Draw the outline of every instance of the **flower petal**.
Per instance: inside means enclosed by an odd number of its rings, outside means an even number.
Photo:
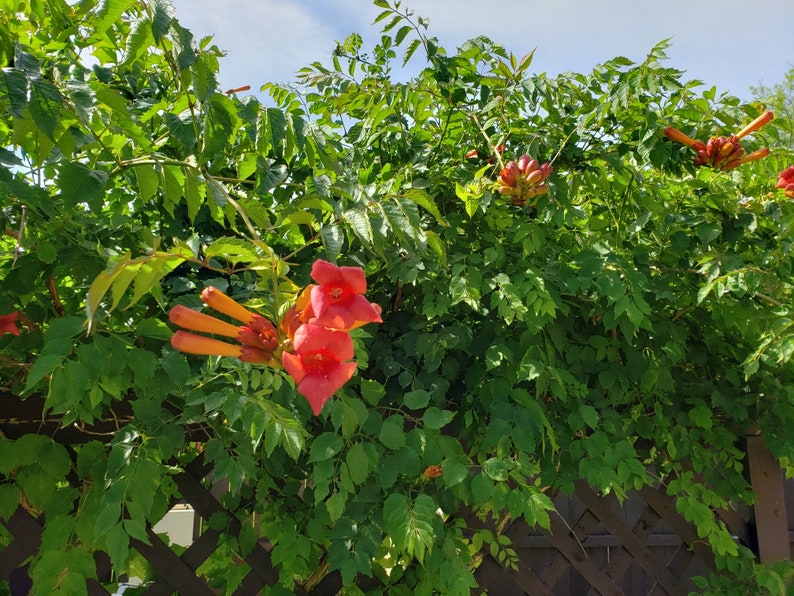
[[[347,332],[329,329],[312,324],[304,324],[296,331],[294,339],[294,348],[296,353],[302,354],[325,351],[332,354],[340,361],[351,360],[354,356],[353,341]]]
[[[310,373],[305,376],[298,385],[298,390],[308,401],[315,415],[319,415],[325,402],[353,376],[356,368],[356,362],[341,362],[329,369],[325,374],[315,373]]]

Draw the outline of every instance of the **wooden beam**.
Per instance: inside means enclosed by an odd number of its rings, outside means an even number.
[[[767,449],[760,434],[747,435],[747,453],[751,483],[755,497],[754,509],[760,562],[764,563],[791,558],[791,552],[788,533],[788,525],[784,490],[783,473],[778,463]]]

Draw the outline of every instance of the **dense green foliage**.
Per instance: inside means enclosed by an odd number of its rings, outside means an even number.
[[[548,525],[551,488],[571,492],[577,478],[622,498],[630,490],[661,481],[716,554],[723,576],[710,581],[773,589],[784,571],[759,567],[712,511],[753,498],[744,472],[743,436],[759,428],[772,452],[790,472],[794,463],[794,318],[791,281],[794,204],[773,190],[778,172],[794,161],[787,125],[775,121],[743,142],[747,152],[769,143],[773,155],[726,173],[692,166],[692,152],[662,136],[669,124],[698,139],[736,131],[764,109],[683,79],[680,71],[664,65],[664,43],[638,65],[620,56],[585,74],[532,75],[531,55],[518,59],[487,38],[473,39],[451,54],[425,33],[427,23],[381,0],[382,42],[365,53],[356,34],[340,43],[330,65],[314,64],[302,71],[296,88],[264,85],[270,103],[220,90],[215,80],[220,53],[209,39],[197,40],[176,19],[168,0],[50,0],[19,9],[15,0],[1,0],[0,51],[5,65],[0,82],[0,285],[0,314],[19,310],[21,335],[0,337],[0,381],[5,392],[46,395],[46,408],[66,425],[110,418],[119,402],[130,399],[135,417],[109,439],[78,446],[75,470],[64,448],[37,434],[0,442],[0,517],[11,515],[20,500],[47,515],[43,544],[31,567],[35,594],[84,591],[84,577],[94,575],[92,551],[106,550],[118,572],[148,575],[128,541],[163,516],[176,488],[170,476],[202,449],[216,477],[230,481],[224,502],[244,523],[245,533],[201,569],[224,594],[233,591],[242,571],[230,553],[250,549],[261,534],[270,540],[283,587],[310,586],[327,571],[378,576],[397,593],[469,593],[480,549],[501,549],[506,567],[512,563],[509,544],[487,532],[467,533],[466,513]],[[186,357],[170,348],[167,310],[176,303],[198,307],[201,288],[212,284],[275,321],[289,306],[316,257],[366,268],[369,298],[383,306],[383,324],[353,331],[359,372],[316,418],[283,372],[219,358]],[[524,153],[553,164],[549,193],[527,207],[515,207],[492,190],[502,165]],[[395,82],[390,69],[404,60],[426,60],[424,70],[409,82]],[[213,437],[200,447],[185,440],[186,425],[208,426]]]

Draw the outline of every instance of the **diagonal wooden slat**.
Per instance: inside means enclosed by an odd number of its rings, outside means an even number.
[[[666,567],[657,563],[650,551],[634,533],[630,530],[626,524],[615,515],[607,504],[608,499],[599,498],[584,481],[575,481],[576,494],[585,504],[601,521],[605,525],[612,535],[618,538],[623,548],[630,552],[636,562],[641,566],[670,594],[681,593],[676,577],[668,571]]]
[[[4,524],[6,528],[14,538],[0,553],[0,578],[8,578],[15,569],[23,564],[26,559],[37,552],[40,544],[42,529],[38,522],[32,518],[20,505],[11,517]]]
[[[542,579],[533,573],[531,563],[525,556],[520,559],[519,565],[517,570],[504,570],[503,574],[510,574],[514,582],[524,590],[526,594],[545,596],[553,596],[554,594],[552,587],[543,582]],[[522,539],[530,533],[531,528],[522,520],[515,520],[505,533],[511,540],[514,546],[519,544]]]
[[[147,536],[151,542],[150,546],[137,539],[130,540],[130,545],[143,555],[159,575],[159,580],[149,585],[144,593],[150,596],[170,595],[174,592],[196,596],[213,596],[214,592],[209,588],[204,580],[195,574],[195,568],[192,568],[171,550],[151,529],[147,527]]]
[[[619,547],[611,558],[605,570],[608,575],[617,581],[621,581],[629,570],[634,561],[629,551]],[[659,515],[651,507],[645,507],[643,513],[634,525],[631,530],[643,543],[650,535],[660,519]]]
[[[686,521],[677,511],[672,499],[665,495],[661,491],[648,486],[645,486],[638,491],[642,497],[659,515],[662,519],[683,541],[686,545],[693,549],[695,555],[701,559],[710,569],[715,570],[714,556],[712,552],[704,542],[700,540],[693,526]]]
[[[570,563],[566,557],[558,556],[553,559],[539,574],[541,581],[552,589],[556,587],[561,577],[570,570]],[[599,520],[586,508],[571,527],[573,535],[579,543],[583,543],[588,536],[599,526]]]
[[[191,464],[185,471],[175,476],[174,480],[180,492],[202,518],[208,519],[215,514],[222,514],[226,519],[226,533],[238,537],[241,530],[241,523],[218,502],[212,494],[201,482],[205,470],[199,461],[196,465]],[[257,577],[262,581],[262,585],[274,585],[279,581],[278,572],[273,566],[269,554],[261,544],[257,543],[251,552],[243,558]],[[193,470],[199,470],[201,477],[197,477],[193,474]]]
[[[580,542],[572,537],[566,525],[552,514],[550,527],[550,531],[543,531],[551,543],[586,580],[603,596],[625,596],[624,592],[620,586],[600,569],[596,565],[587,555]]]

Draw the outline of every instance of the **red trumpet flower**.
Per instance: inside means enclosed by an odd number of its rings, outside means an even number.
[[[297,383],[298,390],[308,401],[315,415],[319,415],[325,402],[352,377],[356,368],[356,362],[349,362],[354,356],[352,339],[348,333],[341,331],[328,329],[312,324],[304,324],[297,329],[294,338],[294,353],[284,352],[281,357],[284,367]]]
[[[779,178],[775,188],[784,190],[784,194],[786,197],[794,199],[794,166],[790,166],[784,170],[779,174]]]
[[[14,311],[8,314],[0,316],[0,337],[6,333],[18,336],[20,333],[16,323],[19,315],[18,311]]]
[[[241,326],[236,326],[206,314],[200,313],[181,305],[174,306],[169,313],[170,320],[175,324],[185,329],[235,338],[241,345],[235,345],[178,330],[171,338],[171,344],[175,349],[188,353],[207,355],[234,356],[248,362],[266,363],[271,361],[279,342],[278,334],[274,325],[262,316],[250,312],[241,305],[214,287],[208,287],[201,294],[202,300],[211,307],[246,324]]]
[[[310,303],[314,316],[309,322],[315,325],[337,330],[350,330],[371,322],[382,322],[380,308],[366,299],[363,295],[366,291],[367,285],[363,270],[359,267],[340,267],[326,261],[319,259],[312,265],[311,276],[319,284],[310,289]]]

